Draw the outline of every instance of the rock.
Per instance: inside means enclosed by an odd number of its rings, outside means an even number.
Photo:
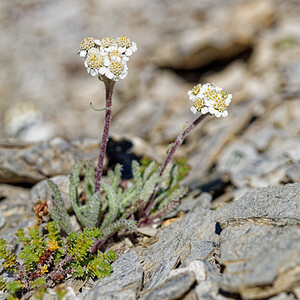
[[[195,246],[193,246],[193,252],[191,256],[191,241],[207,241],[218,242],[218,236],[215,232],[215,223],[213,222],[214,212],[196,207],[194,211],[168,226],[163,228],[157,235],[158,241],[144,249],[141,254],[141,258],[143,261],[143,267],[145,271],[143,293],[148,293],[163,283],[169,275],[171,270],[181,265],[184,265],[189,256],[194,259],[201,258],[205,259],[209,257],[204,257],[199,253],[195,253]],[[200,250],[201,253],[208,253],[204,250],[203,252]],[[191,259],[187,261],[191,262]]]
[[[214,259],[214,257],[219,255],[218,246],[220,246],[216,243],[211,241],[191,241],[190,244],[190,252],[188,256],[187,256],[185,260],[182,264],[183,267],[190,264],[192,262],[196,260],[203,260],[210,261]]]
[[[51,206],[51,199],[53,195],[52,191],[48,184],[46,180],[42,180],[32,187],[30,194],[30,199],[33,204],[38,204],[43,200],[47,200],[47,203],[50,208]],[[61,193],[62,198],[64,202],[66,208],[69,212],[72,208],[72,207],[69,195],[69,176],[65,175],[61,175],[50,178],[58,187]]]
[[[286,155],[283,154],[284,150],[273,152],[269,152],[259,155],[253,147],[247,144],[236,143],[228,146],[220,156],[218,167],[219,171],[230,173],[230,177],[235,186],[240,187],[248,185],[251,186],[266,186],[270,184],[278,184],[283,181],[286,175],[286,172],[290,165]],[[296,150],[290,150],[291,155],[296,156]]]
[[[151,237],[155,237],[155,235],[156,235],[158,231],[157,229],[152,227],[153,226],[147,226],[139,228],[136,230],[144,235]]]
[[[195,287],[195,291],[197,298],[198,299],[211,300],[209,299],[224,300],[229,298],[224,297],[221,295],[219,293],[218,287],[214,281],[202,281]]]
[[[6,219],[2,212],[1,211],[0,209],[0,230],[4,227],[6,223]]]
[[[300,91],[299,87],[300,83],[299,77],[300,79],[300,70],[299,72],[300,66],[300,60],[298,60],[288,65],[284,68],[283,73],[285,85],[284,92],[286,97],[289,98],[299,97],[300,95]]]
[[[256,127],[256,132],[250,136],[249,136],[248,140],[254,145],[258,151],[266,151],[273,137],[276,133],[276,131],[273,126],[272,126],[268,124],[261,125],[263,124],[258,124],[260,125],[259,128],[264,127],[258,131]]]
[[[152,290],[151,292],[141,296],[140,299],[143,300],[149,300],[178,299],[188,292],[189,290],[196,280],[195,275],[192,271],[187,271],[174,276],[168,278],[164,283],[157,287]]]
[[[288,294],[284,292],[285,293],[281,293],[273,297],[269,298],[269,300],[295,300],[298,298],[294,298],[296,297],[292,294]]]
[[[217,160],[221,151],[229,141],[231,141],[236,134],[249,122],[252,116],[255,103],[253,100],[245,103],[242,103],[231,110],[231,116],[227,118],[221,119],[216,123],[214,118],[211,118],[208,123],[204,121],[202,126],[205,126],[205,130],[206,134],[205,138],[201,144],[197,143],[196,142],[194,151],[190,156],[189,163],[192,167],[192,170],[185,181],[191,186],[197,186],[207,171]],[[190,134],[196,136],[198,131],[202,127],[199,124],[199,128],[194,130],[194,132]]]
[[[255,188],[246,193],[243,197],[228,205],[216,211],[216,219],[220,224],[222,229],[231,224],[245,223],[243,222],[251,219],[251,222],[256,223],[256,220],[259,224],[272,225],[298,225],[300,214],[300,207],[297,202],[300,200],[300,187],[299,182],[295,184],[288,184],[282,187],[274,186],[270,186],[263,188]]]
[[[77,298],[87,300],[106,299],[114,299],[135,300],[138,290],[142,287],[143,273],[143,269],[140,264],[137,256],[134,250],[123,255],[113,263],[113,273],[108,277],[106,277],[97,281],[91,290],[83,294]]]
[[[14,236],[14,234],[20,226],[25,226],[29,224],[36,219],[33,210],[33,205],[30,205],[29,196],[29,189],[21,187],[6,185],[8,184],[0,184],[0,207],[1,215],[3,216],[1,225],[5,225],[2,221],[6,220],[6,226],[0,231],[1,235],[10,235]]]
[[[224,271],[218,281],[222,289],[230,294],[239,293],[243,299],[254,299],[270,297],[284,291],[290,291],[297,286],[299,280],[300,260],[299,228],[300,220],[300,208],[298,204],[300,197],[300,188],[299,184],[289,184],[283,187],[270,186],[265,188],[252,189],[243,197],[231,204],[218,210],[215,218],[222,228],[220,235],[220,262],[224,267]]]
[[[86,139],[76,140],[69,142],[60,138],[56,138],[51,141],[34,145],[12,145],[6,144],[0,148],[0,182],[7,183],[35,183],[47,177],[51,177],[60,174],[66,174],[70,173],[75,159],[76,159],[83,163],[86,160],[96,160],[98,153],[98,141],[91,139]]]

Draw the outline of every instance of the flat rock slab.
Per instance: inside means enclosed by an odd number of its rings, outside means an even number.
[[[160,286],[159,286],[153,290],[145,297],[146,296],[139,298],[142,300],[161,300],[168,299],[170,300],[175,299],[179,299],[189,291],[191,287],[195,282],[196,278],[194,273],[192,271],[188,271],[169,278]]]
[[[91,160],[97,159],[99,148],[98,140],[94,139],[80,139],[69,142],[61,138],[54,138],[53,140],[39,144],[21,145],[0,145],[0,183],[31,183],[29,184],[36,183],[46,177],[51,177],[60,174],[70,174],[75,158],[80,161]]]
[[[263,188],[256,188],[252,189],[239,199],[235,201],[235,202],[216,211],[216,221],[220,223],[221,227],[224,228],[231,224],[241,224],[247,222],[251,222],[259,224],[274,225],[278,225],[282,226],[287,225],[296,225],[300,226],[300,186],[299,182],[294,184],[288,184],[284,186],[270,186]]]
[[[296,184],[291,184],[281,187],[271,186],[264,188],[252,189],[245,195],[232,204],[218,210],[216,214],[216,220],[223,229],[220,234],[220,262],[224,267],[223,275],[217,279],[221,289],[229,293],[241,295],[243,299],[262,299],[285,291],[290,292],[299,285],[300,277],[300,183]]]
[[[99,280],[93,287],[89,292],[80,295],[79,299],[90,300],[104,299],[125,300],[135,300],[138,290],[142,288],[143,273],[143,269],[139,262],[138,258],[135,251],[131,251],[121,256],[118,260],[113,263],[113,273],[109,276]]]
[[[154,244],[144,249],[141,255],[141,259],[144,270],[144,284],[142,296],[146,298],[150,293],[164,282],[167,278],[172,270],[181,267],[194,260],[209,260],[218,244],[219,237],[215,232],[214,211],[197,207],[193,212],[186,215],[174,223],[164,228],[160,232],[157,237],[158,241]]]

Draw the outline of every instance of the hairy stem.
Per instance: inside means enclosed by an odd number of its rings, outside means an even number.
[[[202,114],[187,128],[181,133],[178,136],[173,144],[171,148],[168,152],[163,164],[159,175],[161,176],[169,162],[171,161],[174,156],[175,153],[178,148],[183,142],[186,137],[208,114]],[[149,213],[154,199],[159,187],[160,186],[156,185],[154,190],[146,206],[145,205],[144,215],[148,215]]]
[[[106,150],[106,148],[108,140],[109,131],[111,120],[112,95],[115,84],[115,83],[116,82],[109,79],[107,79],[104,75],[102,79],[105,85],[106,93],[106,106],[105,119],[103,133],[102,138],[99,155],[97,168],[96,175],[95,189],[95,193],[99,191],[100,189],[100,183],[103,171],[103,163]]]
[[[171,161],[175,153],[178,148],[183,142],[187,135],[204,119],[208,114],[204,114],[202,115],[201,115],[187,128],[182,132],[184,133],[179,134],[168,153],[165,159],[160,172],[160,176],[161,176],[169,162]]]

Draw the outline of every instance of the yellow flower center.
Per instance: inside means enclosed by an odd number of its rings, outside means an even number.
[[[193,102],[193,106],[198,110],[201,110],[204,106],[205,108],[205,104],[203,99],[199,98],[198,98]]]
[[[80,49],[83,50],[90,50],[93,46],[94,48],[95,42],[94,38],[88,37],[87,37],[83,39],[80,45]]]
[[[122,59],[122,53],[121,53],[117,50],[112,50],[109,54],[109,58],[111,59],[113,57],[118,57]]]
[[[119,47],[123,47],[128,48],[131,46],[131,39],[127,38],[129,37],[122,36],[117,38],[116,37],[116,42]]]
[[[109,67],[109,70],[116,76],[118,76],[123,72],[124,68],[123,64],[120,62],[115,60],[114,62],[113,60]]]
[[[221,91],[218,98],[215,101],[213,105],[213,107],[217,110],[221,112],[225,110],[227,107],[228,106],[225,101],[227,99],[228,95],[228,93],[224,91]]]
[[[114,43],[114,39],[113,41],[112,37],[107,37],[101,40],[102,47],[103,46],[105,48],[109,47],[110,46]]]
[[[197,95],[199,92],[201,88],[201,84],[200,86],[198,85],[197,85],[193,87],[192,90],[191,89],[193,95]]]
[[[86,61],[89,66],[94,69],[97,69],[103,66],[104,64],[104,58],[100,53],[96,52],[92,52],[88,54],[87,59]]]

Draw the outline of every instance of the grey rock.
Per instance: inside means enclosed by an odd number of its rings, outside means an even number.
[[[234,142],[236,143],[232,143],[223,150],[218,162],[218,169],[223,172],[233,172],[236,170],[240,169],[241,167],[249,162],[251,162],[258,158],[259,156],[256,150],[252,145],[244,143],[238,142]]]
[[[245,299],[255,299],[269,297],[284,291],[290,291],[297,286],[300,278],[300,245],[299,241],[300,233],[299,227],[300,223],[300,183],[295,184],[289,184],[283,187],[271,186],[264,188],[256,188],[251,190],[242,197],[231,204],[218,210],[216,214],[216,219],[223,229],[220,235],[220,262],[225,268],[223,274],[218,279],[221,288],[230,293],[239,293]]]
[[[224,265],[225,269],[222,275],[219,279],[219,283],[222,289],[231,293],[240,293],[243,299],[255,299],[267,297],[278,294],[283,291],[290,291],[297,286],[300,279],[300,242],[299,244],[300,231],[299,227],[295,226],[279,227],[255,225],[250,222],[242,225],[232,226],[226,227],[221,233],[221,244],[220,248],[221,256],[221,263]]]
[[[220,156],[217,167],[220,172],[228,172],[232,181],[237,187],[250,186],[266,186],[270,184],[277,184],[283,180],[289,165],[289,160],[283,151],[269,152],[259,155],[254,147],[245,143],[233,143],[224,149]]]
[[[284,68],[283,73],[285,85],[284,92],[285,93],[287,97],[296,97],[300,95],[300,90],[299,88],[300,84],[300,79],[299,81],[300,75],[300,60],[298,60],[289,65]]]
[[[0,211],[0,230],[4,227],[6,223],[6,219],[1,210]]]
[[[292,164],[286,171],[286,175],[288,179],[294,182],[300,182],[300,164]]]
[[[276,131],[274,127],[269,124],[266,124],[262,129],[260,125],[260,129],[257,133],[257,130],[254,135],[253,133],[248,139],[251,143],[255,145],[256,149],[260,151],[265,151],[268,147],[273,137],[276,133]]]
[[[192,170],[189,175],[184,181],[191,187],[197,187],[199,183],[199,180],[203,178],[206,171],[215,163],[226,143],[230,140],[248,124],[252,117],[256,99],[251,99],[253,100],[232,108],[230,117],[219,120],[221,122],[214,122],[213,118],[203,121],[203,125],[207,134],[205,138],[205,143],[196,143],[194,151],[190,156],[189,163],[192,167]],[[197,135],[197,130],[191,134]],[[198,130],[200,130],[200,125]]]
[[[130,252],[122,255],[118,260],[113,263],[113,273],[108,277],[98,280],[91,290],[79,296],[79,299],[90,300],[102,299],[135,300],[139,289],[142,287],[143,273],[143,269],[140,264],[137,256],[134,250]]]
[[[219,288],[215,281],[210,281],[206,280],[199,283],[195,288],[195,292],[197,296],[197,299],[210,300],[223,300],[228,299],[219,294]]]
[[[185,265],[185,261],[190,256],[191,250],[191,242],[200,241],[205,241],[218,242],[219,237],[215,232],[214,211],[206,210],[196,207],[194,211],[190,213],[168,226],[163,228],[157,235],[158,241],[144,249],[141,255],[141,259],[143,260],[143,267],[145,271],[143,292],[147,293],[164,282],[169,275],[171,270],[175,268],[179,265]]]
[[[214,242],[210,241],[191,241],[190,244],[190,252],[183,263],[182,262],[182,267],[184,267],[188,265],[192,262],[196,260],[205,260],[210,261],[214,260],[214,257],[219,255],[218,246],[218,244]]]
[[[50,177],[61,174],[70,174],[75,158],[81,162],[88,160],[94,161],[98,155],[98,144],[97,140],[89,139],[82,139],[69,142],[62,139],[55,138],[53,141],[38,144],[26,145],[11,145],[7,144],[3,147],[0,147],[0,182],[7,183],[35,183],[47,177]]]
[[[281,293],[277,295],[270,298],[268,299],[271,300],[295,300],[298,298],[295,298],[295,297],[292,293],[288,294],[284,292],[282,293]]]
[[[141,296],[140,299],[143,300],[149,300],[178,299],[188,292],[194,283],[196,279],[195,274],[190,271],[186,271],[188,272],[181,273],[175,276],[169,278],[162,284],[146,294]]]
[[[299,182],[294,184],[288,184],[284,186],[270,186],[263,188],[255,188],[246,193],[244,196],[233,203],[219,209],[216,213],[216,221],[220,223],[221,227],[224,228],[229,225],[250,221],[254,223],[263,224],[277,224],[281,226],[288,225],[293,225],[300,224],[300,186]]]
[[[51,207],[51,202],[52,192],[49,186],[46,181],[47,180],[42,180],[32,187],[30,194],[30,199],[33,204],[38,204],[42,200],[47,200],[48,206]],[[66,210],[70,210],[72,207],[69,196],[69,176],[65,175],[61,175],[50,178],[55,184],[57,184],[59,189],[61,193],[62,198],[65,204]]]
[[[36,219],[33,211],[33,205],[30,204],[29,195],[29,189],[5,184],[0,184],[0,210],[5,218],[6,220],[6,224],[4,228],[0,232],[1,235],[5,235],[7,236],[13,234],[21,226],[25,226],[29,224]]]

